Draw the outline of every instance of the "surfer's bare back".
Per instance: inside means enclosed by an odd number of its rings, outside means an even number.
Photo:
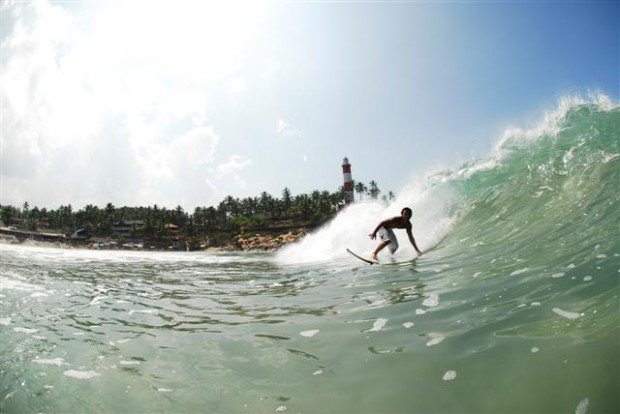
[[[378,260],[377,255],[382,249],[389,245],[389,249],[392,254],[399,248],[397,239],[392,229],[396,228],[401,229],[405,229],[412,245],[418,254],[423,254],[418,248],[412,233],[412,225],[410,221],[412,214],[412,210],[406,207],[401,210],[401,215],[380,222],[375,229],[369,236],[374,240],[379,235],[381,242],[374,251],[372,257],[376,260]]]

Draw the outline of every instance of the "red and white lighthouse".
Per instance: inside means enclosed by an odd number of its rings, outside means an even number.
[[[354,184],[351,173],[351,165],[349,162],[348,158],[345,157],[343,160],[342,169],[343,170],[344,188],[345,203],[348,204],[354,202]]]

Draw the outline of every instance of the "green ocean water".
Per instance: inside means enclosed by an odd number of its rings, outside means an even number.
[[[620,413],[620,109],[600,102],[568,102],[545,116],[538,127],[508,130],[488,157],[435,173],[401,191],[395,204],[387,207],[366,201],[353,205],[316,233],[276,254],[111,252],[0,245],[0,410],[4,413],[160,412],[205,413]],[[399,211],[404,204],[414,208],[414,234],[425,253],[414,260],[405,236],[398,234],[402,246],[394,257],[383,256],[381,266],[368,266],[345,254],[346,246],[362,252],[375,246],[366,236],[380,218]]]

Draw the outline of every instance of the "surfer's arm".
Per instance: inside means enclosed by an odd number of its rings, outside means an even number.
[[[417,253],[421,255],[422,253],[417,246],[417,245],[413,236],[411,227],[406,228],[407,234],[412,245],[417,252]]]
[[[374,240],[376,237],[376,235],[380,228],[385,226],[390,220],[385,220],[381,222],[380,222],[375,229],[369,236],[370,236],[370,238]]]

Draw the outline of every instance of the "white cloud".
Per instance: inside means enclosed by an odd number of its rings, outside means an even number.
[[[217,178],[222,179],[228,177],[232,177],[233,182],[236,187],[242,189],[247,188],[247,182],[242,177],[239,172],[244,169],[251,164],[251,160],[248,159],[239,155],[232,155],[228,162],[221,164],[217,167]]]
[[[220,195],[214,183],[225,185],[228,178],[235,186],[244,184],[239,172],[249,161],[237,156],[213,170],[219,138],[210,122],[206,109],[211,86],[222,87],[232,93],[245,90],[245,80],[234,76],[247,39],[257,27],[256,10],[250,3],[241,10],[214,2],[190,2],[182,7],[171,7],[165,2],[112,2],[79,4],[80,13],[46,1],[5,3],[1,7],[3,28],[1,68],[2,72],[2,125],[0,147],[0,203],[21,205],[26,200],[32,205],[51,207],[70,203],[77,207],[92,203],[181,205],[188,207],[218,203]]]
[[[282,119],[279,119],[277,123],[277,127],[276,131],[278,135],[286,137],[300,137],[300,132],[289,123],[289,122]]]

